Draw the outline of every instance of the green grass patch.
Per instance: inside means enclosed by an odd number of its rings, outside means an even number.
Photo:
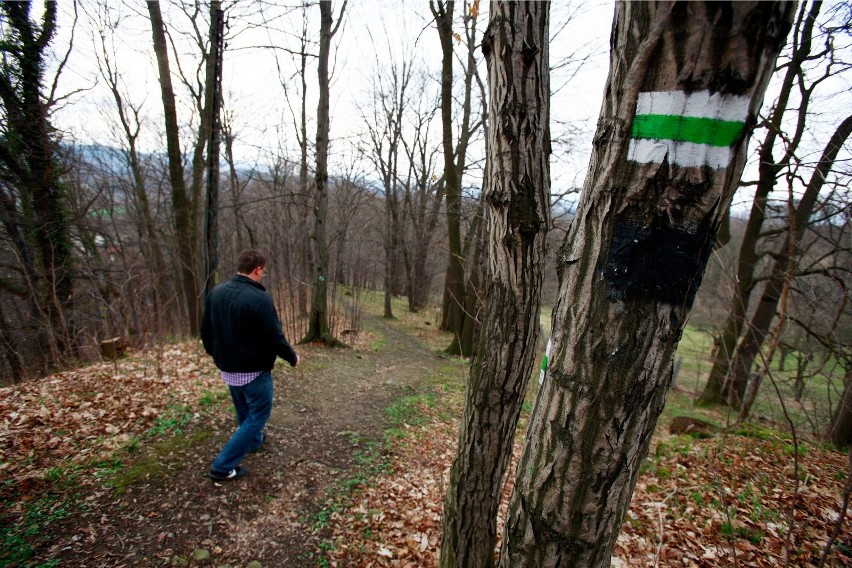
[[[702,507],[706,505],[706,501],[705,496],[703,492],[696,491],[692,491],[689,495],[690,500],[698,506]]]
[[[145,434],[150,437],[162,437],[168,435],[175,435],[183,433],[183,429],[190,423],[194,415],[194,411],[192,407],[188,405],[182,405],[174,404],[167,407],[162,416],[157,418],[154,425]]]
[[[48,538],[58,532],[52,527],[82,510],[78,495],[62,496],[47,494],[32,501],[25,503],[21,514],[15,522],[0,524],[0,566],[30,566],[44,568],[51,566],[58,566],[58,561],[51,561],[37,564],[27,563],[32,557],[34,553],[34,544],[44,538]]]
[[[551,333],[552,323],[552,315],[554,306],[542,306],[540,312],[540,320],[541,328],[545,338],[549,338]]]
[[[680,362],[680,373],[678,377],[678,381],[700,378],[702,374],[709,372],[710,368],[709,358],[713,347],[713,338],[711,334],[688,325],[684,330],[674,359]]]
[[[378,337],[372,342],[370,346],[370,350],[375,353],[379,353],[387,347],[389,343],[386,337]]]
[[[229,398],[229,392],[225,389],[221,389],[214,391],[204,391],[199,398],[198,403],[201,408],[207,408],[217,404]]]
[[[792,436],[786,432],[762,425],[750,423],[742,423],[734,430],[734,434],[745,437],[771,442],[781,442],[784,446],[788,445],[792,446]],[[800,443],[800,451],[802,449]]]
[[[783,443],[781,447],[784,454],[793,457],[797,452],[799,456],[803,456],[808,453],[809,449],[806,445],[799,443],[797,446],[792,443]]]
[[[793,352],[787,353],[782,366],[780,351],[769,364],[769,372],[763,380],[751,411],[751,416],[759,416],[787,430],[788,417],[799,431],[818,435],[823,432],[814,430],[814,424],[818,429],[828,423],[832,410],[832,405],[842,393],[844,370],[833,358],[820,355],[808,357],[801,353]],[[669,394],[666,412],[671,415],[677,415],[679,411],[669,411],[668,406],[675,405],[681,409],[694,406],[693,401],[703,392],[712,363],[711,359],[714,347],[712,333],[688,325],[684,331],[675,356],[675,366],[678,371],[675,381],[675,388]],[[710,405],[696,410],[702,413],[715,414],[726,424],[735,424],[737,413],[726,407]],[[808,361],[801,393],[801,401],[796,398],[796,378],[798,363]],[[755,365],[755,372],[763,360],[759,356]],[[779,399],[777,390],[782,394],[783,404]],[[678,395],[677,390],[687,391]]]
[[[355,464],[346,477],[340,480],[326,490],[326,497],[322,507],[314,516],[312,523],[312,529],[319,531],[327,528],[334,513],[344,510],[351,504],[353,494],[360,488],[368,485],[377,477],[390,471],[390,458],[383,450],[383,446],[375,442],[367,442],[363,449],[356,450],[353,459]],[[320,549],[324,552],[329,549]]]
[[[426,392],[428,393],[416,394],[404,397],[397,400],[385,409],[385,414],[388,418],[391,424],[395,426],[410,425],[421,425],[427,422],[429,419],[423,416],[421,410],[422,406],[434,407],[437,396],[434,392]]]
[[[165,464],[169,462],[169,457],[173,454],[204,443],[212,434],[208,430],[189,434],[183,434],[175,435],[167,439],[154,443],[147,447],[143,455],[128,465],[109,471],[105,481],[114,491],[118,495],[124,493],[128,487],[134,484],[162,477],[166,474]]]
[[[694,446],[695,437],[689,435],[678,435],[670,438],[665,441],[658,443],[654,454],[658,458],[668,457],[674,455],[686,455],[690,454]]]
[[[732,540],[736,538],[747,540],[756,545],[760,544],[763,538],[763,531],[744,526],[733,526],[731,522],[725,521],[721,527],[721,532],[724,537],[729,540]]]
[[[124,467],[124,465],[119,457],[114,456],[112,457],[95,463],[95,477],[102,479],[110,477],[121,471]]]

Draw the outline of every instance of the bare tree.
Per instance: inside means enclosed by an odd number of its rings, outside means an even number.
[[[298,190],[296,197],[301,203],[299,214],[295,220],[297,235],[301,235],[301,239],[293,249],[297,260],[289,274],[290,285],[298,300],[298,311],[300,315],[307,317],[309,312],[306,281],[313,279],[313,257],[311,233],[308,227],[312,209],[312,198],[316,196],[311,186],[309,161],[310,145],[308,129],[308,79],[309,61],[316,58],[318,54],[313,51],[316,43],[312,38],[309,19],[309,10],[316,4],[307,0],[302,0],[298,6],[298,21],[297,32],[290,31],[285,34],[296,38],[296,47],[289,47],[273,42],[276,66],[283,95],[290,113],[299,150]],[[295,72],[286,71],[278,56],[279,50],[289,55],[295,67]],[[265,17],[264,24],[269,31],[273,29],[271,22],[279,16],[270,15]]]
[[[340,27],[347,2],[343,2],[335,25],[330,0],[321,0],[319,4],[321,19],[318,67],[319,99],[317,114],[315,189],[314,210],[314,225],[312,237],[314,249],[314,279],[307,333],[301,342],[320,341],[330,346],[339,345],[340,341],[332,336],[329,328],[328,317],[329,310],[328,301],[328,247],[326,239],[326,221],[328,205],[328,160],[330,121],[329,108],[329,90],[330,86],[329,59],[332,39]]]
[[[430,126],[439,107],[429,94],[426,85],[421,83],[415,90],[423,95],[416,108],[412,110],[411,128],[413,132],[410,140],[402,139],[408,164],[408,169],[402,181],[404,207],[408,224],[407,242],[403,249],[403,257],[407,278],[407,292],[410,312],[417,312],[426,307],[433,275],[426,267],[435,240],[444,194],[445,183],[436,173],[439,148],[430,143]]]
[[[248,185],[253,180],[254,168],[246,176],[242,176],[238,170],[233,148],[237,135],[232,112],[225,112],[222,121],[222,134],[225,152],[225,160],[228,166],[228,178],[232,213],[234,220],[233,228],[236,250],[242,251],[248,248],[257,249],[257,243],[252,224],[245,219],[243,195]],[[248,243],[243,236],[244,231],[248,236]]]
[[[805,232],[814,212],[827,178],[843,145],[852,132],[852,115],[843,120],[831,137],[815,167],[810,179],[798,204],[791,203],[790,225],[780,248],[775,255],[770,273],[744,336],[738,346],[731,370],[731,398],[739,402],[740,419],[745,419],[750,412],[761,383],[762,373],[751,374],[752,365],[766,339],[780,302],[784,307],[791,280],[798,272],[798,261]],[[771,361],[781,339],[786,316],[786,309],[782,309],[774,334],[773,347],[766,360]]]
[[[145,244],[144,251],[152,270],[157,302],[154,309],[170,320],[173,327],[178,323],[172,316],[174,310],[169,308],[170,289],[166,264],[158,229],[150,201],[145,169],[138,145],[139,138],[142,131],[142,105],[133,101],[123,84],[117,63],[118,57],[115,51],[115,37],[123,18],[105,2],[95,6],[91,16],[94,21],[97,64],[100,76],[111,93],[124,146],[123,157],[127,164],[132,181],[132,190],[137,208]]]
[[[549,4],[536,2],[495,2],[483,46],[487,62],[491,96],[487,163],[482,203],[485,214],[485,306],[481,342],[473,359],[466,394],[458,451],[451,473],[444,509],[441,566],[492,566],[496,534],[496,515],[504,477],[511,456],[515,429],[535,359],[539,327],[541,286],[543,281],[546,235],[550,223],[549,36]]]
[[[154,49],[158,65],[161,94],[163,105],[173,212],[178,254],[178,261],[182,280],[184,300],[189,320],[191,335],[198,336],[201,306],[198,285],[196,280],[197,248],[198,235],[192,196],[188,191],[184,177],[183,156],[181,149],[179,125],[177,115],[177,105],[173,87],[165,28],[159,2],[154,0],[149,0],[147,4],[151,23]]]
[[[767,217],[770,213],[770,195],[777,185],[778,180],[795,160],[808,124],[808,116],[814,89],[837,71],[831,64],[833,58],[829,44],[819,46],[817,22],[822,6],[821,2],[815,1],[810,4],[804,3],[800,6],[792,36],[790,58],[778,69],[783,74],[777,100],[763,124],[767,130],[758,150],[758,180],[754,183],[755,191],[744,236],[740,245],[729,313],[715,341],[713,363],[707,383],[699,399],[699,403],[715,403],[730,404],[738,410],[748,378],[739,377],[740,383],[735,386],[730,379],[731,365],[738,342],[747,326],[747,318],[752,294],[759,279],[760,240]],[[825,60],[824,71],[808,84],[808,68],[814,60]],[[785,132],[785,118],[792,109],[795,113],[792,130]],[[798,93],[802,98],[795,107],[791,100]]]
[[[462,37],[453,32],[455,2],[451,0],[430,0],[430,7],[436,23],[442,52],[441,91],[441,113],[445,192],[449,255],[446,276],[441,328],[452,332],[455,336],[447,352],[468,355],[473,351],[472,339],[474,334],[469,334],[467,342],[462,340],[466,320],[475,316],[465,305],[466,292],[465,261],[462,244],[461,218],[462,206],[462,181],[468,158],[467,149],[481,122],[472,122],[472,89],[476,68],[475,47],[477,43],[476,28],[479,12],[479,0],[464,4],[465,11],[462,15],[466,33],[465,44],[467,48],[464,75],[460,125],[457,140],[453,141],[454,124],[453,113],[453,64],[454,56],[453,43]]]
[[[224,31],[225,15],[219,0],[212,0],[210,6],[209,54],[206,63],[205,85],[207,85],[204,107],[208,114],[204,121],[208,131],[205,140],[207,147],[207,192],[205,226],[205,291],[209,292],[217,283],[218,275],[219,208],[220,158],[221,125],[220,112],[222,100],[221,90],[222,78],[222,65],[224,46]]]
[[[360,151],[371,163],[380,177],[385,201],[385,219],[383,235],[385,254],[384,302],[384,317],[393,318],[392,305],[394,274],[401,247],[402,234],[401,217],[403,213],[402,205],[400,171],[400,159],[404,158],[403,119],[410,102],[409,88],[412,79],[413,69],[410,57],[404,57],[401,63],[392,62],[388,65],[382,65],[377,60],[373,75],[371,91],[372,104],[369,109],[360,108],[362,122],[365,130],[363,146]]]
[[[792,22],[794,5],[780,2],[623,2],[616,5],[608,81],[583,196],[558,258],[559,294],[552,319],[551,354],[532,416],[504,534],[500,566],[610,566],[612,550],[673,375],[673,357],[723,217],[742,173],[748,138],[777,57]]]

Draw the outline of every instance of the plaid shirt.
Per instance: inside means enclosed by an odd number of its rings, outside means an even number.
[[[245,372],[229,372],[221,371],[221,377],[226,384],[230,386],[244,386],[250,383],[262,373],[261,371]]]

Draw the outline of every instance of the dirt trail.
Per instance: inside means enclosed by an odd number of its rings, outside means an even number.
[[[110,491],[88,497],[88,510],[77,517],[41,558],[59,558],[62,566],[145,566],[180,565],[183,558],[191,565],[242,567],[255,560],[265,567],[316,566],[317,560],[311,554],[320,539],[311,526],[329,487],[352,471],[355,455],[370,440],[379,440],[388,422],[383,410],[395,399],[425,386],[441,357],[402,330],[397,323],[365,315],[365,327],[378,337],[373,351],[301,347],[302,365],[274,371],[276,404],[267,430],[269,438],[260,452],[245,459],[250,475],[237,481],[215,484],[201,475],[232,430],[232,419],[225,403],[200,427],[214,433],[206,437],[200,432],[189,438],[198,441],[160,458],[160,466],[145,483],[132,484],[119,497]],[[210,551],[210,560],[193,560],[193,553],[199,549]]]

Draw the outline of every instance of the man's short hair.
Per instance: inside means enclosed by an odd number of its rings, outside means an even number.
[[[246,250],[240,254],[237,264],[237,272],[241,274],[249,274],[254,271],[257,267],[265,267],[267,263],[266,257],[260,253],[254,250]]]

